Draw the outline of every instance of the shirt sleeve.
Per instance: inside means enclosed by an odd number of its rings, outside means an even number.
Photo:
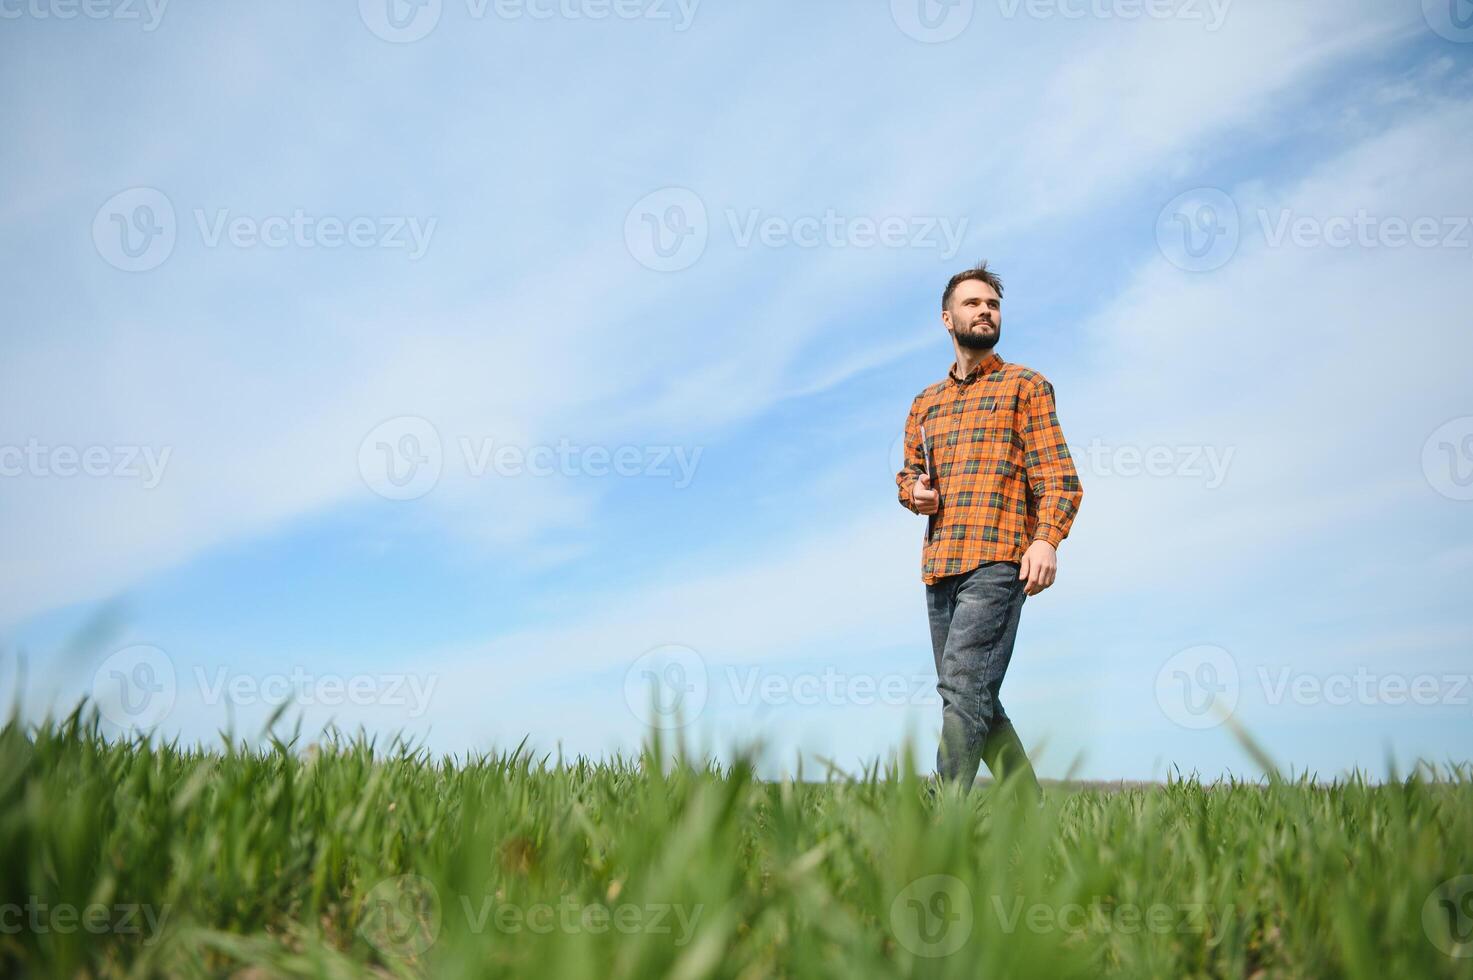
[[[1032,539],[1045,541],[1056,547],[1068,534],[1082,500],[1082,486],[1058,421],[1053,386],[1046,380],[1041,379],[1029,397],[1023,434],[1024,458],[1028,484],[1035,501],[1038,520]]]
[[[919,411],[919,398],[912,403],[905,426],[903,437],[903,459],[902,468],[896,475],[899,503],[914,513],[919,513],[913,504],[912,491],[918,476],[925,470],[924,453],[920,432]]]

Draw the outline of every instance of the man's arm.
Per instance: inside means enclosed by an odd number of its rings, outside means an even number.
[[[1027,594],[1034,595],[1053,584],[1056,574],[1055,549],[1068,534],[1082,500],[1082,487],[1057,418],[1053,386],[1041,377],[1029,397],[1023,431],[1024,461],[1029,488],[1035,500],[1038,519],[1032,542],[1022,558],[1019,577],[1028,581]]]
[[[899,502],[914,513],[920,513],[913,501],[914,486],[919,475],[925,471],[924,449],[920,435],[919,406],[919,398],[913,401],[906,421],[903,440],[903,467],[896,475]]]
[[[1023,432],[1024,460],[1028,483],[1037,503],[1038,522],[1033,540],[1042,540],[1055,547],[1068,535],[1082,499],[1082,487],[1057,418],[1053,386],[1046,380],[1041,379],[1029,398]]]

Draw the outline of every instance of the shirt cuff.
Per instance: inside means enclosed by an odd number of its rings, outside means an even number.
[[[918,475],[898,485],[898,498],[900,503],[909,510],[914,513],[919,513],[916,508],[913,502],[913,489],[918,479]]]
[[[1053,525],[1039,524],[1035,530],[1033,540],[1037,541],[1041,540],[1046,542],[1057,549],[1058,545],[1065,537],[1065,533]]]

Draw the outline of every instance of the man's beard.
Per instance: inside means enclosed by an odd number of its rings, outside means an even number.
[[[988,334],[973,333],[969,331],[956,330],[953,334],[960,345],[971,350],[987,351],[993,349],[1000,338],[1000,327],[996,327]]]

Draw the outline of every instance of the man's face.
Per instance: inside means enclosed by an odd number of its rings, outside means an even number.
[[[981,280],[966,280],[959,284],[953,292],[948,308],[941,314],[947,329],[961,346],[975,350],[991,350],[999,341],[1001,324],[1000,297],[991,286]]]

